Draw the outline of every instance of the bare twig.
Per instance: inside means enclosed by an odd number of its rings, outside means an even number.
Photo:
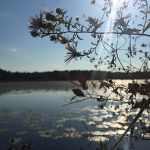
[[[142,100],[145,101],[145,102],[141,108],[139,112],[136,116],[134,120],[132,122],[128,127],[125,132],[124,132],[120,138],[115,144],[112,148],[111,150],[114,150],[122,140],[127,133],[134,125],[145,109],[146,107],[150,102],[150,97],[148,100],[144,99]]]

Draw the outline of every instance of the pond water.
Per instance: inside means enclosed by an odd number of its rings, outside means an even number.
[[[51,83],[49,88],[40,87],[38,84],[39,88],[32,88],[32,85],[25,89],[21,88],[26,86],[17,87],[19,83],[16,83],[14,88],[10,83],[13,88],[7,88],[1,85],[0,104],[0,150],[8,150],[9,148],[13,150],[23,149],[23,147],[29,147],[33,150],[96,150],[104,148],[104,149],[109,149],[113,145],[117,138],[117,135],[121,135],[126,128],[126,126],[122,126],[116,122],[125,120],[124,116],[113,116],[112,110],[111,110],[108,105],[108,109],[100,110],[98,106],[98,102],[92,99],[87,101],[64,106],[66,104],[70,101],[71,97],[74,96],[71,90],[68,86],[66,88],[66,82],[63,87],[61,82],[62,88],[53,88],[57,85],[55,83]],[[141,141],[137,140],[139,141],[134,141],[134,148],[137,150],[143,149],[144,150],[149,150],[150,145],[149,141]],[[129,137],[125,137],[121,144],[120,148],[124,150],[129,149]],[[26,83],[29,85],[30,83]],[[104,143],[108,143],[105,145]]]

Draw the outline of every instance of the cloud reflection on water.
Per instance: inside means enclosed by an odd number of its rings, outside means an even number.
[[[100,110],[98,106],[90,102],[86,104],[81,107],[80,103],[75,105],[62,108],[56,109],[56,106],[61,106],[64,102],[63,100],[70,96],[68,96],[68,91],[40,91],[35,92],[31,91],[31,93],[25,92],[15,93],[12,97],[12,93],[4,96],[10,98],[15,98],[7,100],[8,99],[1,100],[0,103],[6,104],[4,109],[1,104],[0,113],[0,126],[2,127],[0,131],[0,135],[7,135],[11,130],[16,138],[23,138],[30,135],[34,133],[37,136],[42,139],[65,139],[63,138],[78,139],[83,137],[90,141],[94,141],[99,143],[100,141],[105,142],[109,142],[113,138],[118,137],[124,132],[127,127],[128,123],[127,119],[124,115],[130,116],[130,120],[133,120],[132,116],[137,113],[133,110],[131,111],[129,107],[126,111],[126,104],[122,105],[117,111],[120,115],[117,117],[114,113],[115,108],[111,107],[111,103],[105,108]],[[150,117],[145,117],[145,122],[148,127],[150,121]],[[148,116],[147,112],[144,112],[143,116]],[[10,103],[14,103],[18,106],[10,105]],[[25,96],[25,98],[21,99],[21,96]],[[32,100],[32,96],[34,97]],[[138,126],[138,122],[136,125]]]

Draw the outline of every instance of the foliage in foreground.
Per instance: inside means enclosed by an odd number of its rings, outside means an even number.
[[[34,17],[30,17],[29,21],[30,21],[29,29],[32,37],[49,37],[51,42],[61,44],[65,46],[67,53],[65,60],[67,63],[74,59],[82,59],[85,57],[89,58],[90,62],[94,65],[96,69],[107,69],[110,71],[120,71],[128,73],[136,71],[140,71],[149,72],[150,55],[149,46],[150,30],[150,5],[148,1],[149,0],[117,1],[117,6],[114,0],[103,0],[103,8],[99,10],[101,14],[98,18],[86,15],[82,18],[78,17],[75,18],[67,16],[67,11],[60,8],[50,11],[41,11],[40,14]],[[96,99],[99,103],[100,109],[104,109],[106,105],[112,101],[117,102],[117,105],[111,103],[116,111],[116,114],[119,115],[124,112],[117,113],[118,110],[124,103],[126,106],[125,111],[136,109],[137,113],[136,115],[132,115],[132,119],[128,120],[130,114],[126,113],[126,122],[128,123],[128,127],[117,143],[111,148],[114,149],[126,134],[130,131],[130,135],[134,135],[134,130],[139,118],[142,117],[143,112],[147,110],[147,117],[149,114],[150,92],[150,84],[147,80],[145,83],[141,83],[132,78],[132,82],[128,85],[124,84],[120,85],[111,80],[104,80],[97,82],[92,82],[92,91],[87,84],[86,79],[82,74],[77,79],[79,83],[75,83],[80,87],[73,90],[75,95],[71,102],[78,102],[79,97],[81,100]],[[149,126],[149,122],[145,122],[145,116],[140,121],[147,129]],[[98,7],[96,0],[92,0],[91,5]],[[83,48],[81,42],[90,42]]]

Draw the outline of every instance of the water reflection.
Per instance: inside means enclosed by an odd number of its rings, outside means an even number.
[[[90,100],[83,103],[79,103],[62,107],[64,103],[68,103],[65,101],[68,100],[74,95],[70,91],[60,90],[39,90],[37,91],[33,90],[25,91],[21,90],[21,91],[10,92],[6,94],[0,95],[0,149],[5,150],[10,146],[20,147],[26,143],[31,146],[36,150],[60,149],[70,150],[91,149],[95,150],[97,148],[106,146],[108,150],[119,136],[124,132],[128,125],[126,122],[126,114],[132,118],[135,112],[133,111],[125,111],[126,106],[124,105],[118,110],[118,114],[120,112],[124,112],[117,116],[113,113],[115,109],[109,105],[104,109],[100,110],[96,101]],[[149,142],[141,141],[140,144],[136,143],[135,138],[128,137],[127,135],[120,145],[121,149],[129,149],[129,143],[134,140],[135,149],[139,150],[144,146],[145,150],[149,150]],[[149,126],[149,118],[146,118],[146,122]],[[146,112],[142,115],[147,115]],[[136,126],[140,125],[137,122]],[[138,134],[141,131],[137,131]],[[103,144],[108,143],[105,145]]]

